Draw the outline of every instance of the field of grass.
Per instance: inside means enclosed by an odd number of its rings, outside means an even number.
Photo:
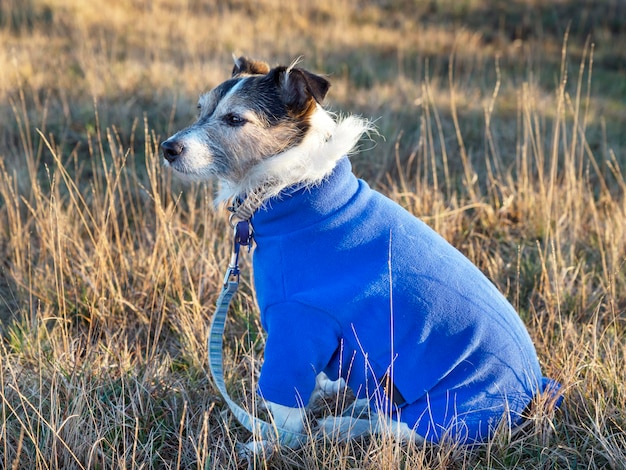
[[[292,0],[0,0],[0,467],[10,469],[207,468],[419,468],[463,469],[626,468],[626,48],[626,3],[621,0],[492,1],[455,0]],[[502,428],[491,441],[477,447],[411,445],[377,437],[342,443],[324,440],[253,463],[238,457],[234,444],[249,437],[228,411],[208,376],[206,341],[208,327],[230,249],[226,210],[212,210],[212,185],[182,186],[161,167],[158,142],[193,120],[198,94],[226,79],[232,66],[231,53],[244,54],[276,64],[302,56],[302,65],[331,77],[330,109],[374,118],[380,134],[352,159],[357,173],[431,225],[468,256],[496,283],[519,311],[536,345],[544,372],[564,384],[565,402],[557,413],[537,409],[524,430],[514,433]],[[263,339],[251,287],[249,258],[244,256],[242,287],[231,312],[226,335],[227,384],[238,401],[250,405],[255,395],[249,392],[262,359]]]

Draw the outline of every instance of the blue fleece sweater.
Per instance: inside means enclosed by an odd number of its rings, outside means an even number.
[[[255,233],[254,280],[263,326],[268,335],[258,390],[266,400],[293,407],[308,403],[318,373],[324,371],[332,380],[343,376],[358,397],[369,397],[425,438],[437,442],[444,434],[467,443],[486,438],[507,412],[513,423],[542,386],[542,375],[533,344],[521,320],[507,300],[472,263],[431,228],[353,175],[348,159],[342,159],[328,178],[313,188],[286,190],[255,214],[252,221]],[[405,402],[400,408],[391,405],[379,382],[388,373]]]

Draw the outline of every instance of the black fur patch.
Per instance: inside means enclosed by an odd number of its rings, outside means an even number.
[[[273,75],[270,74],[251,78],[248,78],[245,84],[237,92],[246,98],[250,107],[256,112],[265,116],[269,125],[274,125],[281,121],[289,118],[289,111],[285,103],[284,103]]]
[[[231,78],[222,83],[215,88],[212,92],[215,96],[215,104],[219,103],[223,97],[227,95],[231,90],[242,78]]]
[[[247,78],[245,84],[236,92],[242,96],[245,96],[250,108],[263,115],[271,126],[281,122],[288,121],[297,129],[299,138],[303,138],[310,126],[309,117],[316,109],[316,103],[323,100],[328,90],[330,83],[323,78],[310,73],[301,69],[292,69],[287,78],[288,68],[281,66],[270,70],[267,74]]]
[[[211,108],[203,110],[203,115],[198,121],[198,123],[203,123],[210,119],[214,112],[218,104],[230,91],[241,79],[239,78],[232,78],[227,80],[216,87],[210,92],[212,100],[206,104]]]
[[[241,57],[235,67],[234,76],[216,87],[212,92],[212,103],[214,107],[239,83],[243,80],[242,86],[237,89],[236,95],[245,102],[245,106],[263,117],[269,126],[275,126],[282,123],[290,127],[296,131],[294,144],[298,143],[306,134],[310,127],[310,117],[314,112],[318,103],[322,102],[330,86],[329,82],[324,78],[299,68],[290,69],[284,66],[276,67],[264,73],[261,67],[257,67],[257,63]],[[206,118],[210,117],[215,109],[206,110]],[[246,75],[255,71],[255,75]]]

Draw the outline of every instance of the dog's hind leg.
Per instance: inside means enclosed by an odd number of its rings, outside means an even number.
[[[393,436],[400,441],[419,443],[423,442],[423,437],[417,434],[404,423],[384,418],[374,413],[370,419],[362,418],[357,418],[350,416],[328,417],[324,418],[319,421],[319,426],[329,438],[343,441],[367,435],[388,436]]]
[[[328,437],[334,440],[344,441],[365,435],[374,433],[374,422],[368,419],[362,419],[345,416],[330,416],[319,420],[319,427],[324,433]]]

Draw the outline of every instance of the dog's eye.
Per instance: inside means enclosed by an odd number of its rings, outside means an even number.
[[[223,121],[230,126],[236,127],[245,124],[246,120],[240,116],[237,115],[232,113],[230,113],[223,116]]]

